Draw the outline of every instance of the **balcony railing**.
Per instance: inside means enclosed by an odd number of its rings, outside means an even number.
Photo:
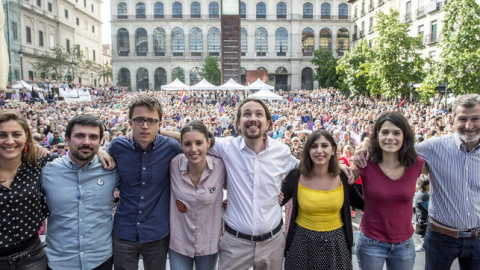
[[[363,38],[365,36],[365,32],[366,31],[362,30],[360,32],[360,38]]]
[[[374,32],[373,27],[369,27],[369,29],[368,33],[370,34]]]
[[[433,3],[429,5],[428,4],[425,8],[425,11],[426,13],[430,13],[440,10],[441,6],[441,2],[436,2],[438,3]]]
[[[352,36],[353,41],[356,41],[357,39],[357,35],[355,32]]]
[[[438,39],[437,40],[437,35],[435,34],[431,34],[433,35],[426,35],[425,38],[425,43],[430,44],[432,44],[437,43]]]
[[[329,45],[325,46],[320,46],[319,49],[323,50],[327,50],[331,51],[332,49],[332,47],[330,43]]]
[[[405,14],[404,18],[405,22],[411,22],[412,21],[412,17],[410,12],[409,12]]]
[[[378,2],[378,6],[380,6],[384,4],[384,0],[379,0]]]
[[[419,7],[416,11],[416,18],[420,18],[426,15],[425,11],[425,7],[423,6]]]

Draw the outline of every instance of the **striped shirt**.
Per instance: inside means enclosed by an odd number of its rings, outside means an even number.
[[[469,152],[466,151],[466,147],[457,134],[454,134],[430,139],[416,145],[416,150],[419,155],[423,157],[430,171],[431,194],[429,208],[429,216],[439,222],[450,227],[462,230],[466,230],[480,227],[480,144],[478,144]]]

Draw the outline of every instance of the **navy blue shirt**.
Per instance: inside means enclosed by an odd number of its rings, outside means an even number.
[[[163,238],[169,235],[169,218],[170,180],[169,165],[172,158],[182,152],[180,145],[176,140],[166,137],[157,134],[155,140],[147,146],[147,150],[143,150],[133,141],[128,141],[124,136],[116,138],[110,143],[109,152],[115,159],[117,164],[119,173],[121,178],[119,183],[120,195],[120,201],[114,219],[114,233],[121,238],[130,241],[138,241],[141,243],[152,242]]]

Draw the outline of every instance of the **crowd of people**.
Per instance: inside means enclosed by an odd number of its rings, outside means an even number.
[[[425,231],[426,269],[448,269],[455,258],[459,258],[461,269],[477,269],[480,263],[477,237],[480,232],[479,194],[480,128],[480,95],[461,95],[448,110],[441,103],[428,105],[367,97],[347,97],[332,89],[304,90],[288,92],[276,91],[286,99],[267,103],[249,97],[246,91],[191,92],[181,101],[179,92],[123,92],[105,88],[92,91],[92,101],[79,103],[53,102],[5,102],[0,111],[0,210],[5,217],[14,216],[19,220],[0,219],[0,269],[44,269],[48,266],[52,269],[112,269],[136,269],[141,254],[146,269],[165,269],[166,257],[169,252],[171,269],[215,269],[218,260],[218,269],[294,269],[352,269],[352,245],[351,206],[365,211],[355,251],[360,269],[382,269],[385,262],[388,269],[414,269],[415,249],[413,244],[412,205],[420,173],[430,173],[432,190],[421,184],[415,200],[424,193],[431,195],[430,207],[425,207],[425,195],[414,205],[418,213],[419,227],[425,226],[425,212],[430,208],[430,226]],[[52,236],[47,242],[47,257],[36,234],[50,209],[49,230]],[[25,185],[33,190],[20,210],[13,202]],[[115,186],[121,193],[114,220],[107,213],[112,206]],[[283,237],[281,206],[291,200],[286,222],[287,238]],[[227,189],[228,201],[224,217],[224,233],[220,227],[223,189]],[[451,167],[445,156],[456,157]],[[55,185],[60,179],[69,182],[64,186]],[[57,194],[77,196],[51,196]],[[463,182],[456,180],[460,174]]]

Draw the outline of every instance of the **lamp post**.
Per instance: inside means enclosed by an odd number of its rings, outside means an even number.
[[[75,62],[72,61],[71,63],[72,73],[72,81],[73,83],[75,78],[74,74],[74,70]]]
[[[23,80],[23,55],[24,57],[23,52],[21,49],[18,52],[18,54],[20,58],[20,80]]]

